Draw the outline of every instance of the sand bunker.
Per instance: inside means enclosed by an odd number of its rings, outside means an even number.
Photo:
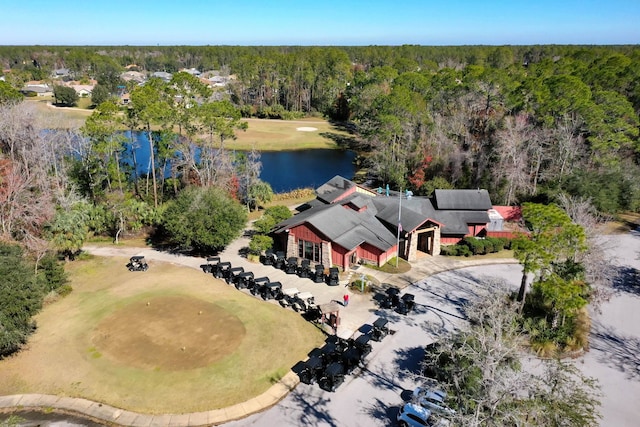
[[[300,127],[296,128],[297,131],[306,132],[310,132],[317,131],[318,129],[314,127]]]

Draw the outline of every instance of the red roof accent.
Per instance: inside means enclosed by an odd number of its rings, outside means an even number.
[[[522,220],[522,208],[519,206],[493,206],[493,209],[497,211],[504,219],[505,221],[512,222],[516,222]]]

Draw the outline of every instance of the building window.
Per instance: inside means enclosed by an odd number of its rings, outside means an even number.
[[[311,261],[317,262],[321,262],[321,245],[318,243],[308,242],[310,241],[298,240],[298,257],[303,259],[307,259]]]

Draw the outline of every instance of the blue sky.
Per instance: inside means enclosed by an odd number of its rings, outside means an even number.
[[[514,44],[640,44],[640,0],[513,0],[509,1],[455,0],[366,0],[325,0],[308,2],[288,0],[181,0],[106,0],[71,2],[56,2],[40,0],[1,0],[0,45],[325,45],[390,45],[417,44],[421,45]]]

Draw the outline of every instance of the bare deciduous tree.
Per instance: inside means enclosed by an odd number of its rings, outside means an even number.
[[[451,398],[451,402],[457,411],[451,418],[454,425],[474,427],[485,426],[595,426],[599,417],[597,385],[594,380],[583,375],[571,364],[553,360],[540,360],[527,355],[522,351],[527,338],[522,335],[518,322],[517,305],[512,302],[507,294],[496,286],[489,286],[491,293],[464,308],[470,323],[468,328],[442,336],[433,350],[428,350],[425,362],[426,371],[434,373]]]

